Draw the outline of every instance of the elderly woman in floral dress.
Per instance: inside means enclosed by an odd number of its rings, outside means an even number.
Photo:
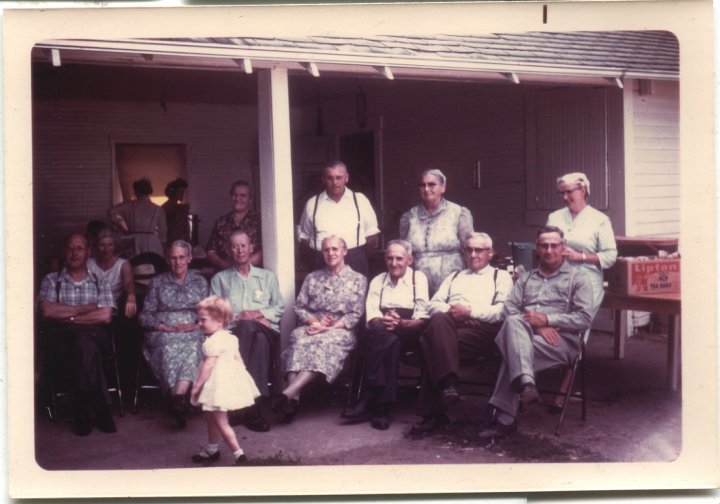
[[[451,273],[465,268],[462,250],[465,237],[473,231],[473,217],[468,209],[445,199],[443,195],[446,189],[446,178],[442,171],[434,168],[422,172],[419,188],[421,203],[403,214],[399,226],[399,237],[411,243],[415,258],[414,268],[423,272],[427,276],[429,284],[429,295],[432,297],[444,279]]]
[[[366,278],[345,264],[347,246],[343,239],[331,235],[322,241],[322,252],[326,268],[312,272],[305,279],[295,305],[295,315],[302,324],[292,331],[288,347],[282,355],[288,385],[274,401],[273,410],[283,412],[282,422],[291,422],[297,411],[301,389],[321,374],[329,382],[334,381],[340,373],[344,360],[356,344],[356,327],[364,311],[364,303],[367,286]]]
[[[155,276],[151,281],[142,312],[139,317],[142,328],[146,330],[144,348],[144,355],[153,372],[160,382],[162,389],[171,394],[171,412],[180,427],[185,427],[185,414],[189,405],[190,386],[196,375],[202,359],[202,344],[204,337],[197,323],[196,305],[208,295],[208,283],[201,275],[188,269],[191,258],[192,245],[182,240],[176,240],[168,249],[167,258],[171,271]]]

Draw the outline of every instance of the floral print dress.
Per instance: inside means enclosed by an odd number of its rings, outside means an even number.
[[[444,279],[450,274],[465,268],[462,250],[464,240],[467,235],[473,232],[473,219],[470,211],[466,208],[443,199],[438,207],[431,213],[421,204],[404,213],[401,218],[399,228],[399,234],[400,238],[408,241],[412,246],[415,259],[413,266],[416,270],[421,271],[428,277],[429,295],[432,297]]]
[[[199,329],[191,332],[165,332],[155,330],[160,323],[172,326],[195,322],[197,318],[195,306],[208,295],[208,283],[202,276],[189,270],[183,283],[178,283],[169,272],[156,276],[151,280],[149,288],[139,320],[142,327],[146,330],[143,353],[153,372],[160,382],[164,391],[170,390],[181,380],[191,381],[195,380],[202,357],[202,344],[205,337]]]
[[[343,322],[344,326],[314,335],[307,334],[307,326],[303,325],[293,330],[290,336],[288,347],[282,354],[285,372],[312,371],[323,373],[328,382],[334,381],[340,373],[344,360],[356,344],[356,334],[355,329],[364,311],[364,302],[367,286],[367,278],[346,266],[337,275],[333,275],[326,269],[314,271],[308,275],[303,283],[295,305],[295,313],[299,321],[304,324],[310,317],[320,318],[327,315]]]

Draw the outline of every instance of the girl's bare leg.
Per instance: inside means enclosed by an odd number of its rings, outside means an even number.
[[[216,412],[208,411],[203,411],[204,415],[206,419],[208,435],[208,443],[215,445],[219,443],[221,437],[221,433],[216,424],[213,414]]]
[[[229,425],[227,413],[226,411],[211,411],[210,414],[214,424],[213,427],[222,437],[234,453],[241,449],[234,431],[230,425]]]

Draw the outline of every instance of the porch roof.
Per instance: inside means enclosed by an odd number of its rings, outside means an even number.
[[[450,71],[461,74],[494,73],[517,82],[524,76],[558,76],[597,77],[611,79],[636,78],[677,80],[679,76],[679,44],[674,35],[665,31],[606,31],[602,32],[535,32],[476,35],[378,35],[359,38],[327,35],[282,38],[252,37],[93,40],[53,40],[40,43],[39,47],[73,52],[82,51],[95,53],[94,59],[100,58],[99,52],[130,53],[146,63],[157,57],[156,64],[162,64],[162,58],[195,57],[233,62],[249,71],[254,66],[260,68],[268,64],[285,64],[294,69],[304,69],[316,75],[323,71],[346,71],[362,67],[371,68],[391,79],[394,71],[407,75],[419,75],[423,70]]]

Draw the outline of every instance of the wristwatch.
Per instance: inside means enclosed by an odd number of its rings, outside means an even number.
[[[69,319],[70,322],[73,323],[74,323],[75,320],[75,316],[70,316]]]
[[[582,252],[582,258],[581,262],[584,263],[586,262],[586,253],[584,252]]]

